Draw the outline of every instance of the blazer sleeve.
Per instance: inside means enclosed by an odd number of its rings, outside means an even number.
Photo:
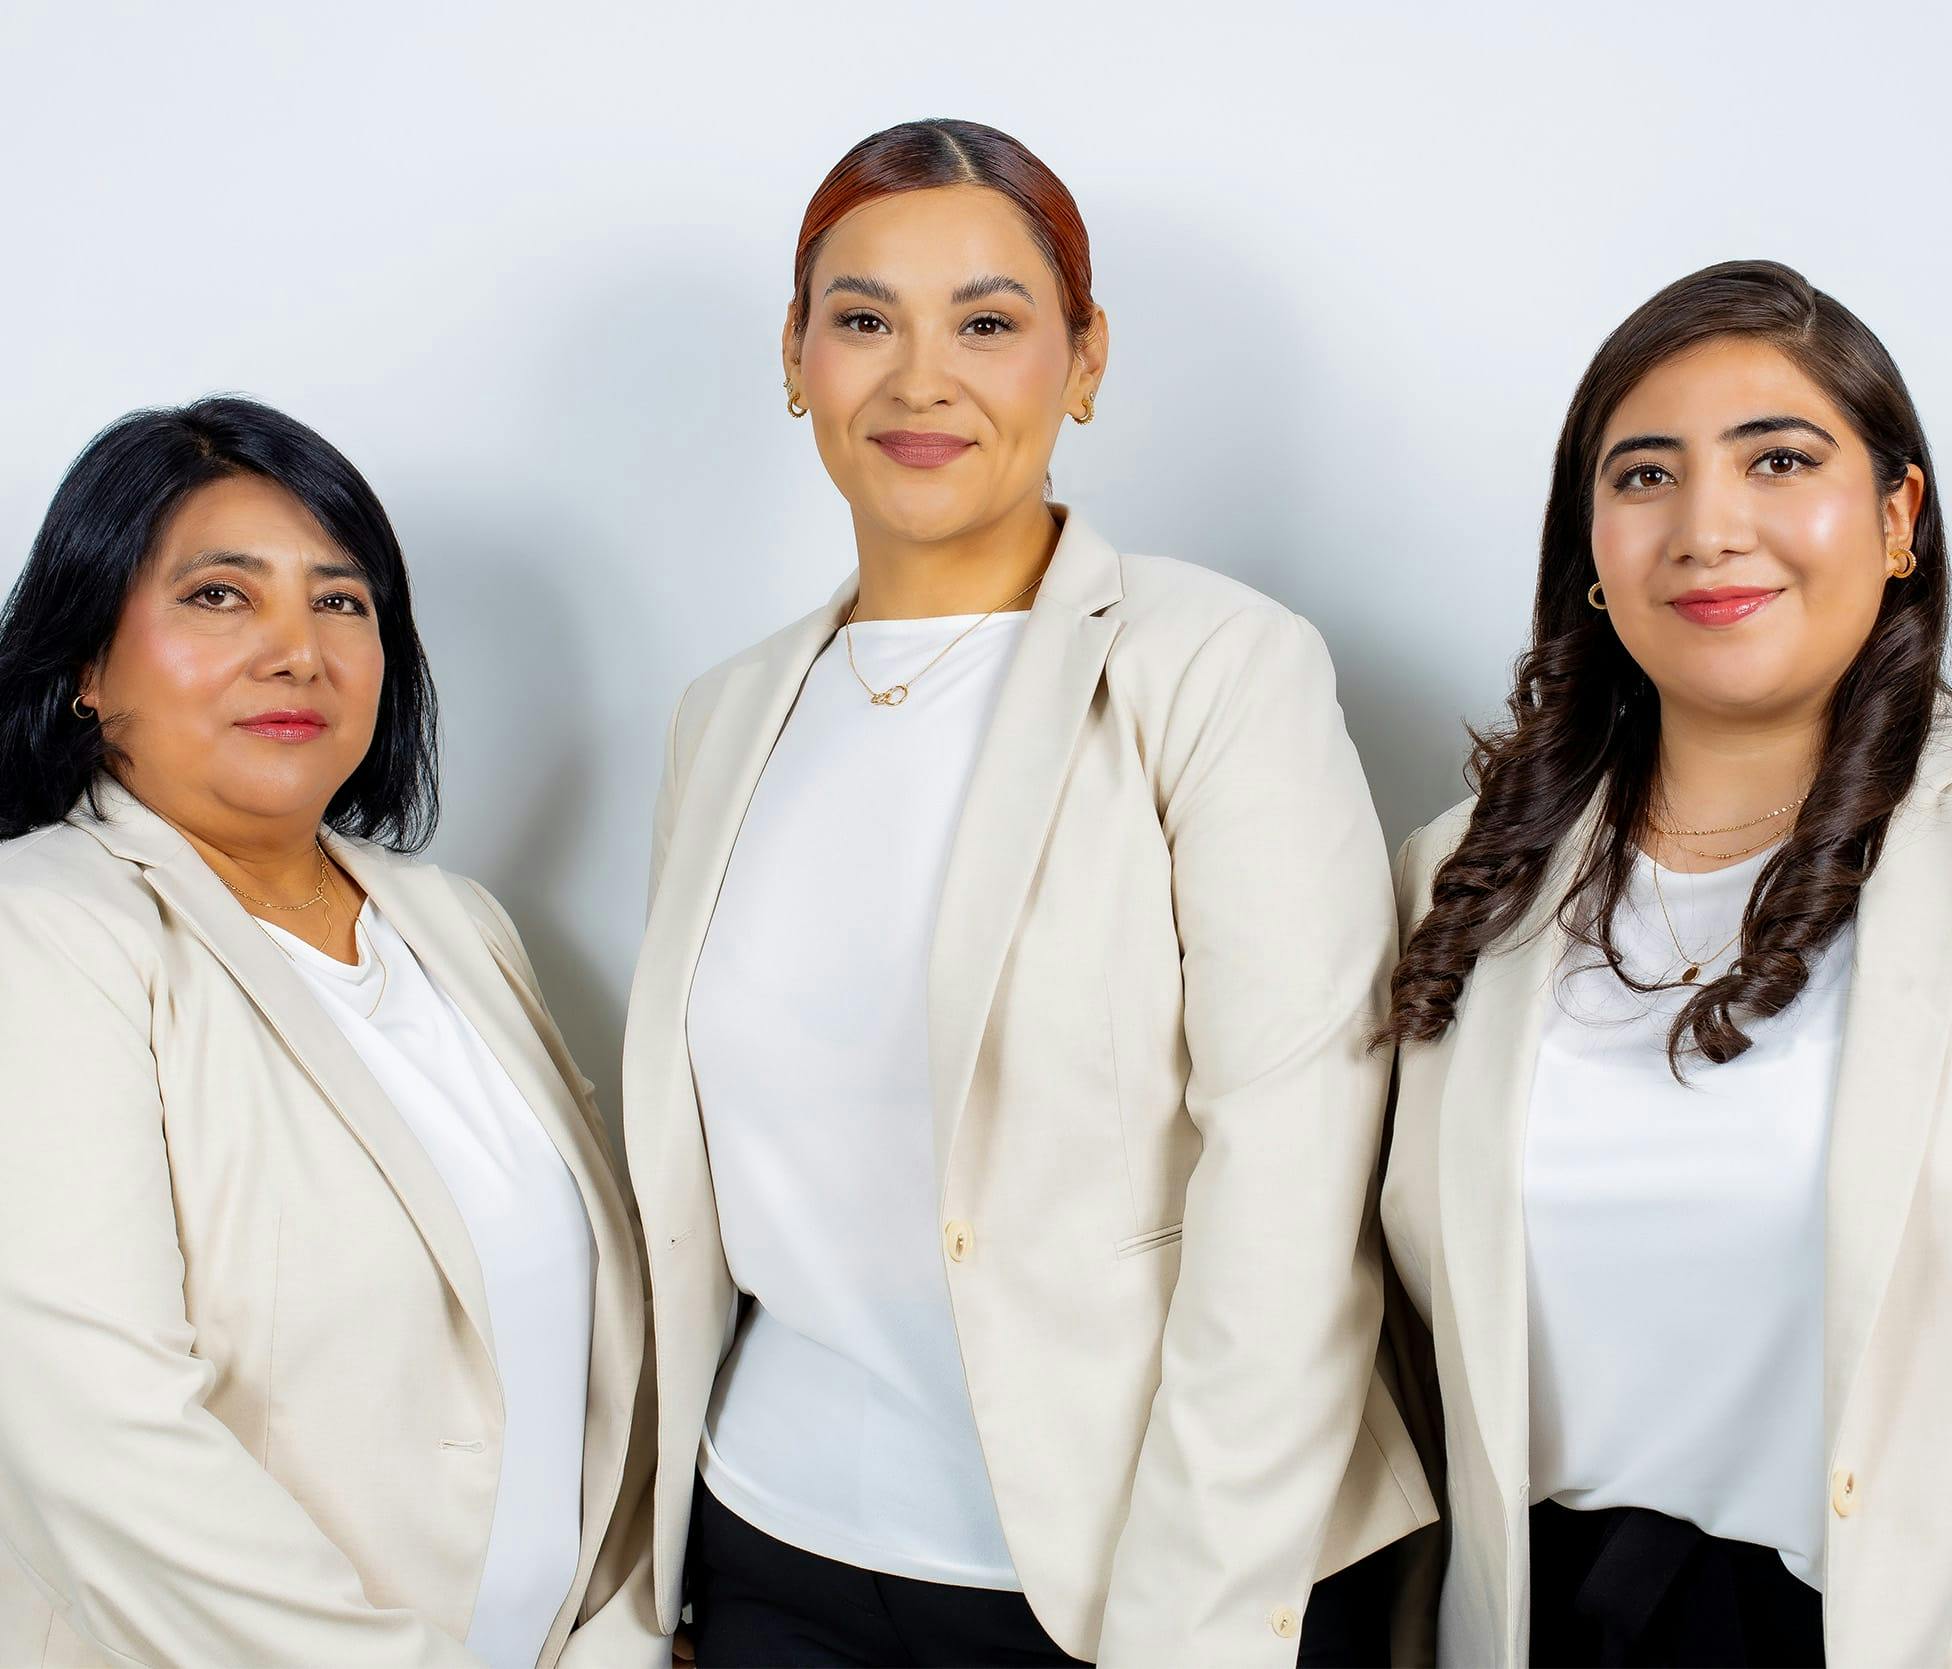
[[[1368,1050],[1396,940],[1390,866],[1369,793],[1335,699],[1331,662],[1317,633],[1277,604],[1237,613],[1210,636],[1190,661],[1161,734],[1159,780],[1182,957],[1188,1112],[1203,1141],[1186,1193],[1180,1270],[1162,1341],[1161,1378],[1138,1462],[1127,1523],[1116,1550],[1098,1660],[1105,1665],[1215,1665],[1291,1669],[1306,1603],[1377,1358],[1382,1309],[1381,1237],[1367,1208],[1380,1139],[1388,1060]]]
[[[186,1315],[170,1173],[168,1118],[149,1041],[151,998],[134,957],[86,907],[40,889],[0,888],[0,959],[9,987],[0,1008],[0,1479],[0,1540],[73,1629],[119,1665],[338,1664],[424,1669],[477,1663],[461,1644],[413,1611],[368,1604],[351,1562],[206,1405],[215,1378]]]

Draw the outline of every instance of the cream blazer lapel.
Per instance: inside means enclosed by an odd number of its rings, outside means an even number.
[[[938,1199],[943,1195],[953,1148],[1003,964],[1012,943],[1086,715],[1096,694],[1118,624],[1097,614],[1123,596],[1115,551],[1075,515],[1069,515],[1032,609],[976,763],[958,830],[952,843],[931,949],[928,1002],[930,1072]]]
[[[1525,1486],[1529,1464],[1526,1270],[1522,1196],[1523,1152],[1530,1093],[1552,979],[1569,943],[1555,908],[1593,826],[1589,817],[1562,846],[1525,920],[1503,947],[1479,960],[1464,998],[1439,1121],[1438,1192],[1444,1256],[1460,1352],[1475,1420],[1507,1508]]]
[[[117,854],[139,865],[149,886],[224,965],[370,1155],[406,1209],[473,1326],[491,1365],[495,1358],[485,1290],[471,1238],[435,1167],[360,1059],[281,952],[177,831],[116,784],[104,783],[96,792],[104,820],[82,824]]]
[[[1827,1178],[1825,1398],[1826,1450],[1833,1456],[1912,1208],[1930,1136],[1940,1111],[1952,1031],[1952,850],[1942,793],[1952,780],[1952,741],[1942,721],[1912,792],[1894,816],[1877,867],[1862,892],[1831,1136]]]
[[[543,1041],[550,1017],[528,1005],[523,970],[503,965],[447,877],[433,868],[405,862],[370,844],[327,835],[326,843],[411,948],[428,973],[475,1027],[564,1160],[584,1200],[596,1251],[592,1339],[584,1450],[581,1549],[577,1576],[542,1654],[548,1662],[566,1639],[610,1520],[623,1472],[645,1343],[642,1280],[628,1212],[603,1143]]]

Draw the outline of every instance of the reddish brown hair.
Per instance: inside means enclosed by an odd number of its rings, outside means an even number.
[[[993,128],[964,120],[933,119],[900,124],[869,136],[850,149],[825,178],[808,205],[800,231],[795,260],[794,319],[796,332],[804,332],[811,314],[810,277],[823,240],[846,215],[880,198],[910,191],[958,185],[979,185],[998,191],[1015,205],[1054,275],[1074,342],[1083,340],[1095,311],[1088,234],[1074,199],[1060,179],[1019,141]]]

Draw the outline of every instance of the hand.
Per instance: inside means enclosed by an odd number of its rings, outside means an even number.
[[[694,1647],[687,1632],[680,1628],[673,1636],[672,1644],[673,1660],[674,1664],[695,1664]]]

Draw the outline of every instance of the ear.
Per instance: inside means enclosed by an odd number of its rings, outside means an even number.
[[[91,662],[81,668],[78,681],[78,695],[81,703],[99,713],[101,704],[99,697],[99,663]]]
[[[801,353],[802,333],[797,329],[795,302],[789,301],[782,330],[782,365],[786,380],[792,388],[798,390],[801,386]]]
[[[1925,488],[1925,480],[1921,469],[1914,464],[1907,467],[1905,476],[1896,489],[1884,500],[1883,526],[1887,553],[1910,549],[1917,517],[1922,507]]]
[[[1076,351],[1066,390],[1066,407],[1075,415],[1082,415],[1081,406],[1086,395],[1095,397],[1105,373],[1109,350],[1109,329],[1108,318],[1103,307],[1097,307],[1083,339]]]

